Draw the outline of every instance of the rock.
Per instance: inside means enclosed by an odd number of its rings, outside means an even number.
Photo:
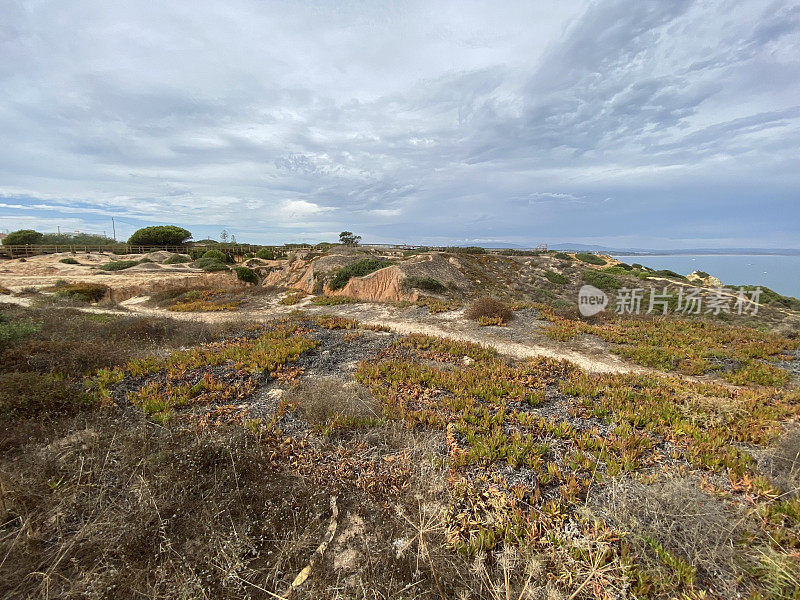
[[[721,287],[723,284],[720,279],[702,271],[695,271],[686,276],[688,280],[693,283],[700,283],[700,284],[712,287]]]
[[[472,365],[475,361],[470,357],[466,355],[462,357],[462,364],[466,366],[468,366]]]

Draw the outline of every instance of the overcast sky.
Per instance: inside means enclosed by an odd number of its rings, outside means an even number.
[[[117,237],[126,237],[140,225],[172,223],[187,227],[197,238],[218,236],[223,227],[245,242],[334,241],[342,229],[354,230],[368,241],[442,244],[572,242],[657,248],[739,246],[800,247],[800,6],[797,2],[644,0],[610,1],[328,1],[122,2],[111,0],[60,2],[0,0],[0,229],[111,231],[111,215],[118,217]]]

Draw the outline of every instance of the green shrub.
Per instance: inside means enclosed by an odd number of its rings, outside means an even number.
[[[337,271],[329,285],[332,290],[338,290],[344,288],[351,277],[358,277],[366,275],[393,264],[389,261],[378,259],[365,258],[360,260]]]
[[[569,283],[569,279],[565,276],[561,274],[554,271],[546,270],[543,275],[551,282],[557,284],[565,284]]]
[[[585,282],[602,290],[615,290],[620,288],[621,284],[619,280],[611,274],[592,269],[587,269],[583,271],[582,277]]]
[[[81,301],[92,302],[97,302],[103,298],[109,289],[109,287],[103,284],[93,283],[77,283],[73,284],[59,285],[55,289],[56,295]]]
[[[66,264],[79,264],[79,263],[76,259],[69,257],[60,260],[61,263]]]
[[[11,419],[21,417],[43,416],[49,414],[70,414],[94,405],[94,399],[82,390],[78,389],[62,379],[48,374],[12,372],[0,375],[0,419]]]
[[[789,309],[797,311],[800,311],[800,300],[796,298],[782,295],[769,288],[763,286],[759,286],[760,290],[759,302],[763,304],[777,304]],[[740,287],[746,292],[751,292],[756,289],[757,286],[747,285]]]
[[[189,257],[179,254],[175,254],[163,261],[163,264],[169,264],[167,265],[178,264],[182,264],[191,262],[191,259]]]
[[[635,268],[633,266],[623,262],[618,262],[615,266],[620,268],[626,271],[631,271]]]
[[[219,262],[226,262],[227,258],[226,254],[219,250],[213,249],[204,252],[201,258],[208,259],[213,259]]]
[[[7,320],[0,312],[0,349],[10,347],[23,338],[27,337],[36,333],[41,330],[42,324],[29,319]]]
[[[269,248],[260,248],[256,253],[256,258],[264,260],[274,260],[275,254],[273,250]]]
[[[664,277],[674,278],[684,280],[688,279],[686,277],[675,272],[671,270],[664,269],[662,270],[658,270],[653,273],[653,275]]]
[[[619,265],[614,265],[612,266],[604,267],[600,270],[603,272],[610,273],[614,275],[630,276],[630,275],[634,274]]]
[[[43,237],[43,234],[34,230],[26,229],[19,230],[9,233],[2,241],[2,245],[31,245],[40,244]]]
[[[105,264],[101,266],[101,270],[108,271],[115,271],[124,270],[130,268],[139,264],[139,261],[131,260],[125,260],[121,261],[113,261]]]
[[[158,245],[181,245],[193,236],[188,230],[174,226],[153,226],[140,229],[133,234],[127,242],[131,245],[139,245],[143,246]]]
[[[437,294],[444,294],[447,290],[446,286],[436,279],[429,276],[408,276],[402,280],[401,288],[405,290],[418,289]]]
[[[557,252],[552,256],[555,258],[561,260],[571,260],[572,258],[571,256],[563,252]]]
[[[595,254],[586,253],[575,253],[575,258],[581,261],[589,264],[598,265],[604,265],[608,262]]]
[[[467,246],[465,247],[448,247],[444,249],[447,252],[457,254],[486,254],[486,249],[481,247],[473,246]]]
[[[220,271],[228,269],[227,265],[215,258],[201,258],[194,262],[192,266],[202,269],[207,272],[213,272]]]
[[[92,246],[108,246],[119,245],[119,242],[111,238],[101,235],[85,233],[47,233],[43,235],[40,243],[50,245],[69,245]]]
[[[243,266],[239,266],[234,268],[238,279],[245,282],[254,284],[258,284],[259,279],[256,273],[252,269]]]

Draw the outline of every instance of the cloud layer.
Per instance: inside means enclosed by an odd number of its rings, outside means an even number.
[[[674,1],[533,3],[323,2],[129,3],[104,0],[74,3],[10,2],[0,8],[0,228],[31,226],[107,230],[114,214],[124,235],[142,224],[169,222],[185,225],[201,238],[225,228],[253,242],[333,239],[342,228],[362,233],[364,240],[429,243],[576,241],[655,247],[735,245],[795,246],[800,220],[800,7],[791,2]]]

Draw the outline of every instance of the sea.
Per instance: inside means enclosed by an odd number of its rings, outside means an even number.
[[[619,260],[630,264],[635,262],[654,269],[668,269],[683,275],[687,275],[695,270],[704,271],[720,279],[726,286],[749,285],[758,285],[768,287],[781,294],[800,298],[800,255],[625,255],[613,255]]]

